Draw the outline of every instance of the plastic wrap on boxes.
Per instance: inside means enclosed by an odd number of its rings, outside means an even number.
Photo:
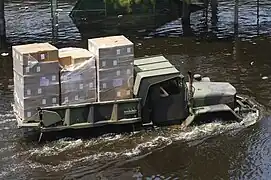
[[[48,43],[35,43],[31,44],[12,46],[13,63],[14,83],[14,105],[17,113],[19,117],[25,120],[33,116],[37,111],[37,107],[42,107],[55,106],[59,105],[59,74],[58,53],[58,49],[50,44]]]
[[[29,59],[31,59],[31,60],[30,62],[29,60],[27,65],[22,65],[16,61],[14,62],[13,66],[13,70],[20,74],[21,75],[35,75],[44,74],[57,73],[59,70],[59,63],[56,61],[39,61],[35,60],[32,56],[29,55]]]
[[[128,99],[133,97],[133,93],[132,93],[134,78],[133,73],[134,75],[133,68],[133,64],[131,63],[132,64],[117,67],[115,68],[107,69],[100,71],[99,72],[98,85],[97,83],[98,89],[98,100],[101,101],[107,101],[121,99]]]
[[[17,93],[16,94],[18,98],[18,102],[21,108],[25,109],[26,108],[31,108],[44,107],[55,106],[59,105],[59,96],[57,95],[46,95],[37,97],[21,98],[19,97]]]
[[[134,54],[134,46],[132,42],[124,36],[122,35],[120,36],[114,36],[104,37],[89,39],[88,42],[88,47],[89,51],[95,54],[96,58],[99,59],[105,59],[115,57],[129,56],[133,56]]]
[[[14,98],[17,98],[17,100],[19,107],[23,109],[30,108],[44,107],[51,106],[59,105],[59,77],[58,73],[56,74],[52,74],[37,76],[36,75],[30,76],[23,76],[14,71],[14,94],[15,94]]]
[[[78,64],[75,64],[66,68],[61,71],[61,101],[62,105],[72,104],[85,103],[92,102],[96,101],[96,75],[95,58],[93,57],[89,59],[88,60]]]
[[[52,45],[48,43],[34,43],[32,44],[20,45],[12,47],[13,65],[13,69],[17,72],[22,75],[31,74],[40,72],[42,68],[38,67],[39,66],[35,67],[34,66],[42,62],[48,62],[47,66],[47,69],[45,66],[45,71],[51,72],[55,70],[55,68],[58,68],[58,64],[56,67],[56,64],[52,63],[50,64],[49,62],[57,62],[58,60],[58,49]]]
[[[18,73],[14,71],[14,90],[17,94],[19,98],[39,98],[42,96],[54,95],[55,96],[59,95],[59,73],[47,74],[31,75],[27,75],[23,76]]]
[[[27,121],[27,119],[31,118],[33,116],[37,113],[38,113],[37,108],[25,108],[21,107],[20,102],[19,104],[19,99],[15,91],[14,96],[14,111],[17,115],[18,116],[23,120]]]
[[[37,97],[21,98],[18,95],[15,90],[14,95],[14,104],[16,112],[21,119],[26,120],[30,118],[35,114],[37,113],[37,108],[39,107],[58,106],[59,104],[59,96],[57,95],[46,95]]]
[[[91,52],[86,49],[81,48],[69,47],[65,47],[67,48],[63,48],[59,49],[59,63],[62,67],[66,68],[68,66],[73,66],[75,64],[79,64],[90,59],[94,57],[94,56]]]
[[[132,88],[133,90],[133,79],[134,81],[133,72],[134,50],[134,44],[124,36],[111,36],[107,37],[95,38],[88,40],[88,47],[89,51],[93,53],[96,57],[97,75],[97,83],[98,101],[107,101],[121,99],[128,99],[133,97]]]

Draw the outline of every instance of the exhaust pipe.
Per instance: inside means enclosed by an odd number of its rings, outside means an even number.
[[[189,85],[189,99],[188,100],[190,112],[193,113],[192,108],[193,110],[193,85],[192,87],[193,81],[193,75],[191,71],[188,71]]]

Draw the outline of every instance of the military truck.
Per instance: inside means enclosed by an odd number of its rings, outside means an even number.
[[[51,107],[37,108],[37,113],[26,122],[17,117],[18,128],[36,128],[40,133],[39,141],[45,133],[60,132],[64,130],[76,130],[91,129],[87,132],[92,132],[95,128],[104,127],[110,127],[106,130],[114,129],[117,126],[129,125],[136,126],[140,128],[156,126],[180,125],[180,127],[184,129],[194,123],[205,123],[211,120],[220,118],[226,121],[240,121],[250,112],[260,113],[257,106],[250,100],[241,96],[237,95],[236,89],[228,82],[212,82],[209,77],[202,77],[201,75],[188,72],[187,76],[184,75],[162,55],[153,56],[138,58],[134,59],[134,75],[133,98],[110,101],[95,102],[89,103]]]

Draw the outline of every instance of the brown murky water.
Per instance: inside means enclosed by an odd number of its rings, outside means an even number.
[[[249,127],[244,128],[238,124],[225,125],[218,123],[214,123],[194,128],[187,132],[181,132],[176,129],[161,129],[154,132],[138,132],[134,134],[120,135],[110,135],[95,139],[84,140],[78,139],[63,139],[42,145],[21,141],[22,132],[16,128],[16,123],[12,110],[13,95],[12,90],[13,81],[12,70],[12,61],[10,56],[0,56],[0,179],[102,179],[102,177],[110,179],[134,179],[142,174],[144,179],[264,179],[268,180],[271,176],[271,130],[270,115],[271,102],[270,91],[271,87],[270,72],[271,68],[270,53],[271,40],[268,36],[271,25],[271,3],[267,1],[261,2],[259,23],[257,27],[256,1],[242,0],[240,4],[240,38],[234,41],[228,38],[233,32],[233,2],[219,1],[218,21],[215,27],[208,22],[208,27],[204,26],[202,12],[193,13],[192,29],[194,34],[190,37],[183,37],[180,20],[176,19],[147,33],[142,26],[132,29],[128,32],[121,32],[118,28],[114,29],[113,33],[122,33],[130,37],[136,45],[136,56],[141,56],[155,54],[164,54],[182,71],[192,70],[198,73],[209,76],[215,81],[229,81],[236,87],[239,92],[253,97],[266,108],[266,115],[262,120]],[[6,6],[7,38],[8,44],[1,52],[10,52],[10,45],[31,42],[51,41],[50,7],[47,1],[38,2],[34,1],[7,1]],[[59,34],[56,45],[60,47],[65,46],[77,46],[86,47],[87,38],[94,36],[91,29],[81,34],[68,15],[75,2],[66,1],[59,1],[59,8],[64,10],[59,13]],[[106,26],[101,26],[105,28],[96,34],[106,35]],[[205,37],[213,37],[210,41]],[[265,75],[268,79],[262,79]]]

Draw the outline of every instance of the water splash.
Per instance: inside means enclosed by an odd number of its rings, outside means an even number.
[[[225,124],[221,122],[216,122],[194,127],[190,127],[186,132],[182,131],[177,127],[165,128],[167,129],[159,128],[153,132],[147,132],[125,135],[109,135],[105,137],[102,137],[85,141],[81,140],[82,139],[74,140],[62,139],[34,149],[30,149],[21,156],[28,156],[27,163],[33,168],[41,168],[49,170],[53,172],[67,170],[75,165],[90,162],[102,162],[107,161],[107,162],[123,158],[127,159],[146,155],[158,149],[164,148],[175,142],[190,142],[196,140],[215,136],[226,132],[238,130],[252,125],[256,123],[255,118],[256,114],[248,114],[241,123]],[[35,161],[35,159],[40,158],[46,159],[46,157],[50,158],[59,159],[53,164]],[[60,156],[67,156],[62,161]]]

